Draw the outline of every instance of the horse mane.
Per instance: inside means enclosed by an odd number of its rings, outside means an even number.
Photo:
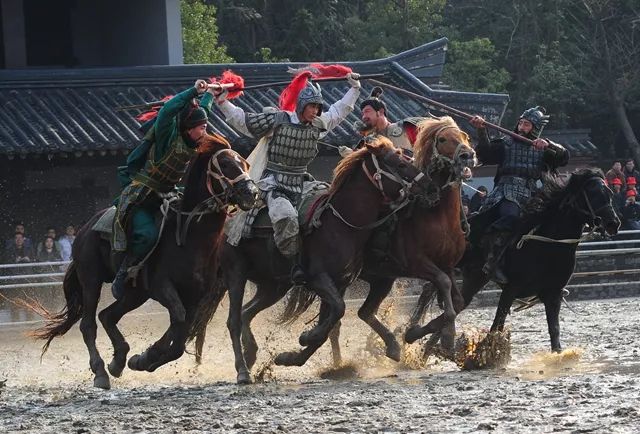
[[[349,177],[355,168],[358,167],[370,151],[366,146],[365,146],[345,157],[340,161],[334,170],[333,175],[333,180],[328,194],[332,195],[336,193]],[[395,149],[391,141],[385,137],[380,136],[372,140],[368,145],[377,148],[382,148]]]
[[[604,174],[600,168],[583,168],[573,171],[566,180],[558,176],[547,176],[544,181],[542,191],[528,202],[523,210],[523,226],[529,229],[556,215],[562,202],[568,197],[579,193],[586,181],[592,178],[597,177],[604,179]]]
[[[452,127],[459,128],[455,121],[449,116],[438,117],[426,118],[418,123],[418,132],[417,137],[413,146],[414,156],[414,165],[419,168],[425,168],[429,163],[433,152],[432,148],[434,139],[437,132],[444,127]],[[462,133],[466,135],[463,131]]]

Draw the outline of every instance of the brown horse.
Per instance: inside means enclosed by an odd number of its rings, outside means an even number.
[[[388,295],[396,278],[401,277],[417,278],[431,282],[444,306],[442,334],[443,346],[449,351],[453,351],[456,313],[452,297],[460,304],[460,298],[453,275],[454,268],[464,254],[466,241],[461,220],[461,182],[464,169],[475,165],[475,154],[469,143],[468,135],[460,129],[452,118],[447,116],[440,118],[429,118],[419,123],[419,133],[414,146],[415,166],[429,175],[431,195],[415,202],[412,206],[398,214],[398,222],[390,235],[389,260],[382,262],[368,254],[365,258],[365,266],[360,278],[370,283],[370,291],[358,314],[383,340],[386,346],[386,355],[396,361],[400,359],[400,346],[392,332],[376,317],[380,304]],[[292,320],[310,305],[307,299],[302,307],[287,306],[284,320]],[[331,336],[334,362],[339,363],[339,325]],[[421,330],[417,325],[421,315],[415,314],[411,319],[408,332],[411,338],[417,330]],[[289,303],[296,303],[295,297]]]
[[[205,136],[198,152],[189,165],[189,170],[185,177],[185,189],[179,210],[169,205],[164,210],[166,219],[159,243],[145,265],[151,272],[146,274],[148,284],[126,289],[125,295],[99,313],[99,317],[113,345],[114,351],[113,359],[108,367],[112,376],[119,377],[123,371],[129,347],[116,323],[128,312],[140,306],[151,297],[169,310],[171,324],[164,336],[143,353],[129,359],[129,367],[136,370],[154,371],[160,366],[182,356],[190,327],[202,316],[212,315],[223,294],[215,293],[211,283],[215,281],[217,254],[223,226],[231,204],[236,205],[245,210],[253,207],[257,199],[258,189],[248,175],[248,163],[231,149],[227,141],[219,136]],[[80,328],[90,355],[90,366],[94,374],[94,386],[106,389],[110,388],[110,380],[95,344],[97,327],[96,311],[103,284],[112,281],[118,266],[112,263],[110,242],[91,228],[105,211],[94,216],[79,232],[73,247],[73,260],[65,275],[63,286],[66,300],[66,307],[48,322],[45,327],[36,332],[36,336],[46,340],[43,354],[55,337],[63,335],[81,318]]]
[[[364,247],[373,229],[391,216],[393,211],[381,214],[385,203],[391,201],[397,210],[407,205],[414,191],[421,191],[424,177],[386,138],[378,138],[342,161],[335,170],[334,182],[329,191],[324,211],[320,218],[321,226],[302,238],[302,260],[307,272],[307,284],[322,300],[326,307],[326,313],[314,328],[302,334],[299,339],[300,345],[307,347],[299,352],[281,353],[275,360],[276,364],[289,366],[294,365],[301,366],[325,341],[336,323],[344,315],[345,305],[341,295],[346,287],[354,281],[362,268]],[[228,325],[232,340],[236,360],[237,380],[240,384],[251,382],[246,362],[242,350],[241,331],[249,325],[242,320],[242,300],[247,279],[257,284],[259,294],[265,294],[264,304],[270,305],[271,301],[280,299],[291,287],[289,274],[290,264],[275,249],[272,236],[243,239],[237,248],[225,243],[221,253],[220,263],[226,286],[229,290],[230,306]],[[256,346],[252,336],[244,335],[244,346]],[[253,364],[256,358],[250,358],[249,365]]]
[[[459,129],[450,117],[423,120],[414,149],[416,153],[415,168],[426,175],[420,182],[424,188],[417,192],[411,205],[397,213],[400,222],[395,230],[396,236],[393,245],[394,256],[403,260],[404,266],[399,270],[390,270],[377,262],[365,261],[364,272],[372,285],[369,295],[358,314],[385,340],[388,356],[395,360],[400,360],[400,348],[394,336],[375,316],[382,300],[387,296],[396,277],[410,275],[436,281],[444,299],[451,299],[451,270],[464,251],[464,233],[461,228],[460,215],[460,180],[463,169],[475,164],[474,152],[469,144],[467,135]],[[258,347],[249,324],[257,314],[283,298],[289,289],[289,285],[274,288],[259,284],[255,296],[242,310],[242,336],[247,364],[251,367],[256,359]],[[309,307],[315,295],[303,288],[291,297],[283,316],[285,322],[292,321]],[[335,362],[339,359],[339,348],[337,340],[339,329],[339,321],[330,335]],[[323,302],[320,311],[320,322],[325,321],[329,307]],[[449,303],[451,333],[455,332],[452,324],[455,317],[453,306]],[[344,286],[340,295],[344,294]]]

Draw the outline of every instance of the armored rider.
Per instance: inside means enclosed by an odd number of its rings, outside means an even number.
[[[150,126],[141,143],[132,153],[127,160],[127,166],[119,168],[119,176],[124,188],[117,202],[117,209],[114,221],[112,247],[115,252],[126,252],[112,284],[112,292],[116,298],[120,298],[124,293],[131,267],[142,261],[153,248],[159,236],[155,221],[163,196],[173,192],[177,184],[185,173],[187,164],[194,154],[199,139],[205,135],[208,116],[213,100],[213,95],[205,80],[197,80],[194,86],[176,95],[165,103],[159,111],[150,113],[153,117],[144,118]],[[198,101],[197,96],[204,94]]]
[[[542,182],[545,175],[553,173],[558,167],[565,166],[569,159],[569,151],[562,146],[547,139],[539,138],[544,127],[550,120],[543,107],[538,106],[525,110],[520,117],[514,132],[526,138],[532,140],[532,144],[507,136],[489,139],[484,118],[475,115],[469,122],[477,129],[478,143],[475,149],[480,162],[491,165],[495,163],[498,167],[494,182],[494,188],[481,208],[479,213],[492,212],[491,223],[486,230],[485,242],[488,247],[488,255],[483,271],[499,284],[507,284],[508,280],[503,269],[502,256],[510,240],[515,224],[520,216],[523,205],[534,195],[538,188],[538,182]]]
[[[297,208],[301,199],[305,181],[314,180],[308,172],[308,166],[318,153],[318,141],[345,119],[352,112],[360,92],[359,74],[349,73],[345,77],[352,86],[341,99],[329,107],[327,111],[323,111],[323,99],[320,87],[309,79],[310,74],[303,72],[297,75],[280,97],[280,108],[261,113],[249,113],[225,99],[225,92],[220,93],[217,99],[220,109],[229,124],[243,134],[260,140],[252,154],[264,153],[266,162],[260,174],[256,176],[263,200],[268,208],[268,214],[273,226],[275,243],[279,251],[287,258],[295,259],[300,247],[299,227]],[[244,218],[241,231],[227,231],[227,241],[232,245],[238,245],[242,237],[251,237],[251,227],[260,209],[259,207],[248,212]],[[306,277],[300,263],[294,263],[292,270],[292,282],[301,284]]]

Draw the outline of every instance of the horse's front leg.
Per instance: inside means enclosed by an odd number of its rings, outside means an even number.
[[[493,324],[492,325],[490,331],[493,332],[497,331],[502,332],[504,329],[506,318],[509,314],[512,305],[514,300],[513,290],[507,287],[502,290],[500,297]]]
[[[225,277],[227,284],[230,304],[227,325],[231,338],[235,361],[235,367],[237,374],[237,384],[250,384],[252,380],[244,356],[242,345],[242,331],[243,327],[242,318],[242,306],[247,280],[245,267],[237,263],[233,269],[225,269]]]
[[[332,279],[327,273],[323,272],[318,274],[308,281],[309,288],[315,291],[326,306],[328,312],[326,320],[320,322],[311,330],[304,334],[305,339],[301,336],[302,344],[307,344],[306,348],[299,352],[287,352],[279,354],[275,360],[276,365],[293,366],[302,366],[328,338],[330,332],[339,320],[344,316],[345,310],[345,304],[340,292],[336,287]]]
[[[117,324],[125,314],[139,307],[148,299],[148,295],[145,290],[138,290],[134,288],[128,288],[124,295],[99,313],[98,317],[110,339],[114,350],[112,361],[108,365],[108,369],[111,375],[119,378],[126,364],[126,360],[130,347],[122,334],[118,328]]]
[[[550,297],[544,297],[542,301],[544,302],[548,327],[551,343],[551,350],[558,353],[562,351],[562,347],[560,341],[560,334],[559,315],[562,299],[561,295],[554,295]]]
[[[384,341],[386,349],[386,356],[395,361],[400,361],[401,353],[401,348],[394,335],[376,316],[378,310],[383,300],[387,297],[391,290],[395,279],[391,278],[383,278],[370,281],[370,291],[364,303],[358,312],[358,316],[372,328]]]

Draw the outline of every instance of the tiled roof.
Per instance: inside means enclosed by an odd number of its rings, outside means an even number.
[[[194,79],[219,75],[228,68],[244,77],[247,85],[258,84],[291,79],[286,68],[303,66],[298,63],[272,63],[268,64],[223,64],[94,69],[30,70],[0,70],[0,154],[12,156],[94,153],[103,154],[129,150],[136,146],[140,137],[139,124],[134,118],[140,111],[117,111],[116,107],[158,100],[167,95],[177,93],[194,83]],[[508,101],[508,95],[448,91],[433,89],[427,85],[438,83],[444,65],[447,39],[441,39],[385,59],[355,62],[339,62],[362,74],[382,73],[386,76],[381,80],[448,104],[459,109],[480,114],[497,123],[501,119]],[[422,104],[386,89],[383,97],[388,107],[388,115],[393,120],[426,114],[427,108]],[[282,87],[249,91],[234,102],[245,110],[257,112],[268,106],[276,106]],[[338,144],[354,143],[358,138],[352,126],[360,114],[357,109],[324,140],[329,143]],[[341,98],[348,88],[346,82],[322,83],[323,94],[328,105]],[[233,140],[242,139],[226,124],[218,111],[214,110],[210,118],[210,126]],[[372,86],[364,80],[362,95],[367,96]]]

